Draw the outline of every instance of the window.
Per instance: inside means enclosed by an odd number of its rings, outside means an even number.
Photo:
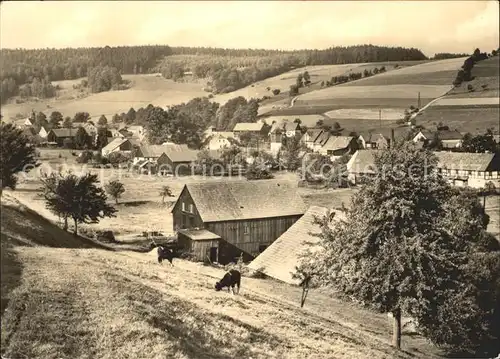
[[[181,209],[182,211],[186,211],[186,206],[185,202],[182,202],[181,205]]]
[[[189,211],[190,213],[194,213],[194,205],[193,204],[189,204]]]
[[[244,225],[244,234],[249,234],[249,229],[247,225]]]

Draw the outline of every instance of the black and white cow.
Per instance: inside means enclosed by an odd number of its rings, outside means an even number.
[[[224,276],[220,281],[216,282],[215,287],[215,291],[220,291],[222,288],[227,287],[229,293],[231,288],[232,289],[232,293],[234,296],[235,292],[235,286],[237,286],[237,293],[235,294],[239,294],[239,291],[241,283],[241,274],[238,270],[232,269],[231,268]]]

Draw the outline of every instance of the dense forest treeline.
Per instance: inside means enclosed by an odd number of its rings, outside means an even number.
[[[428,59],[420,50],[412,48],[390,47],[384,47],[369,45],[346,47],[335,47],[324,50],[303,50],[291,52],[281,52],[265,54],[264,50],[259,50],[263,56],[251,56],[243,57],[218,55],[210,56],[202,51],[194,52],[184,50],[184,56],[169,56],[159,65],[159,69],[164,77],[176,81],[181,79],[185,76],[196,78],[208,79],[208,90],[214,93],[227,93],[273,76],[277,76],[294,68],[315,65],[330,65],[351,63],[423,60]]]
[[[423,60],[427,57],[417,48],[387,47],[368,45],[345,47],[334,47],[323,50],[299,50],[295,51],[235,49],[153,46],[128,46],[96,48],[34,49],[0,49],[2,61],[0,65],[1,99],[3,104],[8,98],[19,94],[20,85],[31,84],[35,79],[48,85],[51,81],[70,80],[88,76],[90,69],[97,67],[116,68],[120,74],[136,74],[160,71],[168,78],[176,79],[183,76],[185,72],[190,71],[198,78],[211,78],[213,92],[228,92],[245,86],[253,82],[283,73],[291,68],[312,65],[343,64],[348,63],[417,60]],[[181,55],[191,57],[190,62],[180,61],[174,57],[169,61],[170,55]],[[44,96],[49,98],[52,90],[48,89]]]

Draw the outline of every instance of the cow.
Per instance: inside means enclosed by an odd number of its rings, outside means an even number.
[[[215,291],[220,291],[222,288],[227,287],[229,292],[230,292],[232,288],[232,293],[234,296],[235,292],[235,286],[237,286],[237,293],[235,294],[239,294],[239,291],[241,283],[241,274],[238,270],[232,269],[226,273],[220,281],[216,282],[215,287]]]
[[[173,265],[172,261],[173,261],[174,256],[174,252],[170,249],[157,244],[153,241],[151,243],[151,248],[157,248],[158,262],[160,265],[164,259],[168,260],[168,261],[172,267]]]

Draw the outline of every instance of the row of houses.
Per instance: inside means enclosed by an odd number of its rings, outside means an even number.
[[[484,188],[488,182],[492,182],[496,188],[500,188],[500,156],[492,153],[476,153],[454,152],[439,151],[434,152],[438,160],[436,170],[446,178],[452,185],[459,186],[467,186],[475,188]],[[347,168],[349,180],[353,183],[361,182],[367,176],[374,176],[379,172],[375,162],[375,155],[381,150],[377,149],[361,149],[356,151],[347,164]]]
[[[214,128],[209,128],[205,134],[207,138],[206,148],[210,150],[219,150],[238,143],[243,134],[250,134],[258,137],[262,142],[261,148],[269,148],[271,153],[275,154],[279,152],[284,138],[300,137],[302,144],[312,151],[323,155],[340,156],[349,153],[353,153],[358,149],[388,149],[395,140],[410,136],[410,130],[407,126],[390,129],[383,129],[366,132],[356,135],[342,135],[342,131],[336,133],[317,125],[303,130],[300,121],[280,120],[275,119],[270,127],[266,125],[264,120],[254,123],[240,123],[235,125],[233,131],[216,132]],[[435,131],[422,130],[411,134],[413,142],[423,145],[437,138],[441,141],[443,149],[453,149],[462,147],[463,135],[457,130],[441,130]]]

